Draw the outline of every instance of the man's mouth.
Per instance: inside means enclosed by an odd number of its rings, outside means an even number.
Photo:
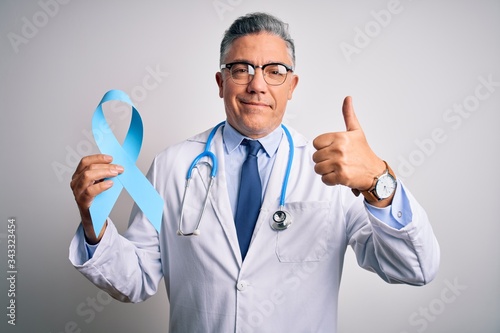
[[[268,107],[271,106],[267,103],[260,101],[254,101],[250,100],[240,99],[240,102],[243,104],[251,106],[260,107]]]

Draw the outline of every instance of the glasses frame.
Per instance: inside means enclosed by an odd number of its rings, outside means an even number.
[[[266,64],[261,66],[257,66],[251,63],[243,61],[230,62],[232,63],[221,64],[220,68],[222,72],[223,69],[228,69],[230,73],[230,77],[235,84],[242,85],[248,85],[252,81],[255,74],[255,69],[260,68],[263,72],[263,77],[266,84],[273,86],[279,86],[283,84],[286,80],[288,76],[288,72],[292,71],[293,73],[294,69],[293,66],[285,65],[287,64],[277,62],[271,63]],[[264,74],[265,67],[272,66],[275,65],[280,65],[286,68],[286,74],[282,83],[276,84],[267,82],[266,77]],[[231,72],[231,67],[240,64],[247,65],[253,68],[253,74],[247,74],[252,77],[248,82],[244,83],[239,83],[235,81]]]

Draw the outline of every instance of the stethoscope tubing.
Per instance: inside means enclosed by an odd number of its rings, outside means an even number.
[[[187,171],[185,188],[181,204],[181,212],[177,234],[179,235],[186,236],[199,235],[200,233],[199,227],[206,208],[210,191],[218,171],[218,163],[217,158],[214,153],[209,150],[217,130],[226,122],[222,121],[213,128],[208,137],[205,146],[204,151],[195,157]],[[211,160],[212,165],[208,161],[200,162],[211,167],[210,178],[209,184],[204,198],[203,207],[198,220],[196,227],[193,232],[189,233],[182,232],[182,224],[184,213],[184,207],[190,182],[193,176],[193,170],[196,169],[201,159],[206,157]],[[285,205],[286,192],[294,156],[294,145],[292,137],[288,129],[282,124],[281,126],[287,138],[289,145],[289,156],[282,186],[280,198],[280,211],[282,211],[286,214],[283,210]],[[279,223],[280,227],[275,223],[271,226],[276,230],[284,230],[292,223],[283,223]]]

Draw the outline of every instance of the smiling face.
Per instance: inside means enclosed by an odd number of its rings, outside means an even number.
[[[271,86],[266,83],[262,74],[262,70],[258,67],[251,82],[245,85],[240,85],[233,82],[229,70],[224,69],[216,74],[216,80],[219,87],[219,96],[224,99],[227,121],[238,131],[243,135],[256,139],[267,135],[280,125],[286,109],[286,104],[292,97],[293,92],[298,82],[298,77],[291,72],[288,73],[286,80],[281,86]],[[259,67],[269,63],[282,63],[291,66],[292,62],[285,41],[278,36],[263,32],[263,33],[246,35],[235,40],[229,50],[224,60],[225,64],[237,61],[247,62]]]

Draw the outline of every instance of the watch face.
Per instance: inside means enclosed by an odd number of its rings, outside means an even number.
[[[396,187],[396,183],[395,179],[388,173],[383,175],[378,179],[375,189],[375,191],[379,199],[385,199],[391,196],[393,192],[394,192]]]

